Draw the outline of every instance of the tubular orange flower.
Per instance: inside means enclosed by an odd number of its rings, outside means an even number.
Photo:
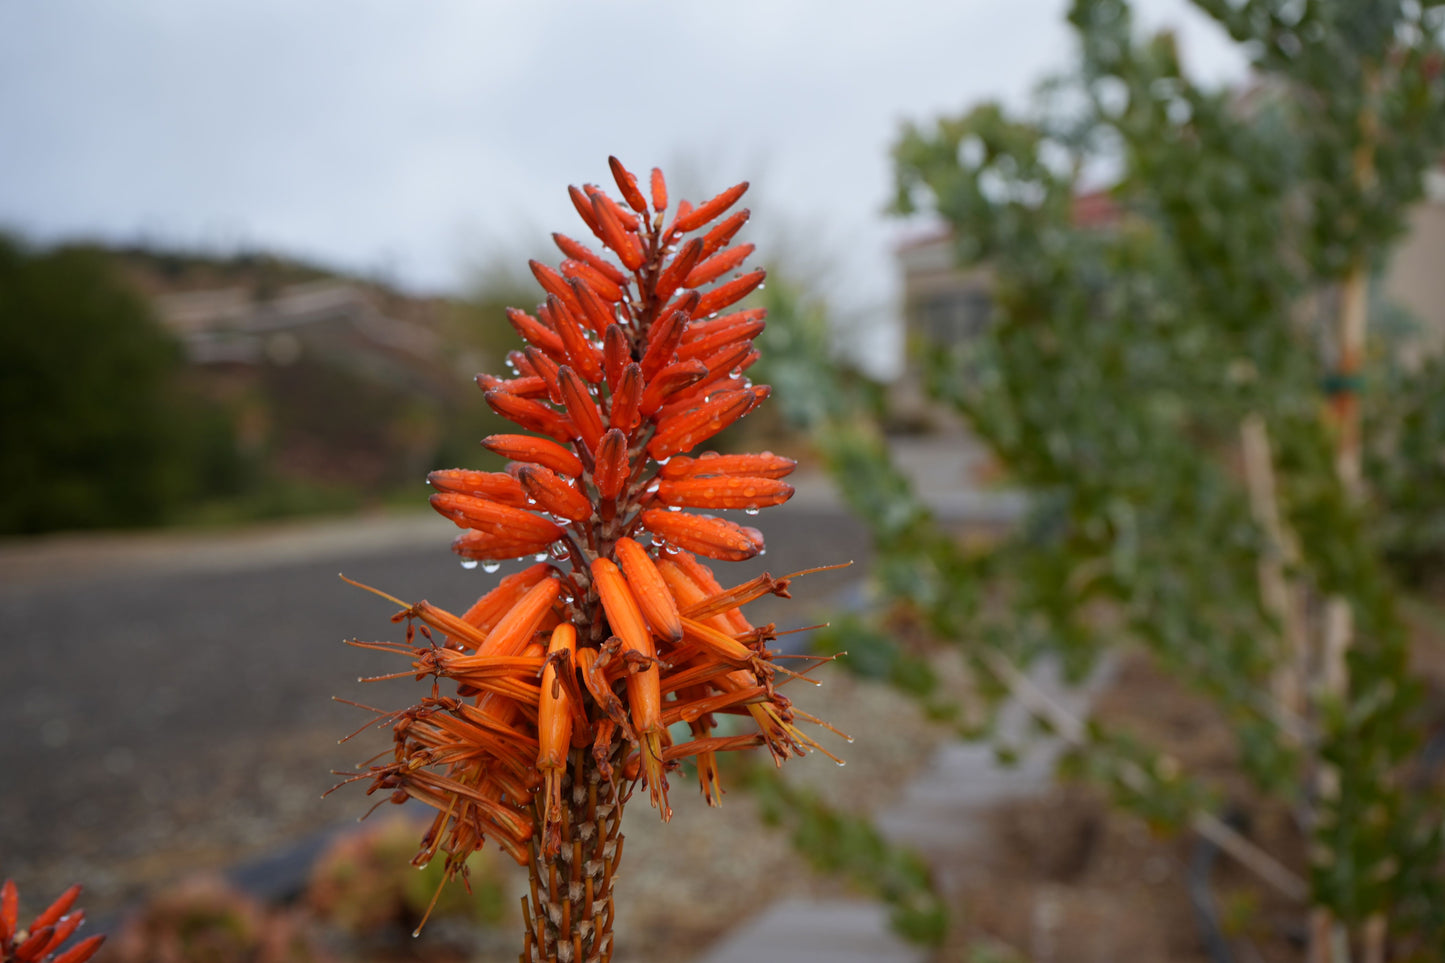
[[[560,845],[560,833],[554,839],[550,832],[560,823],[562,778],[571,744],[573,723],[572,688],[563,686],[559,673],[572,671],[571,661],[576,649],[576,629],[571,623],[562,623],[554,629],[549,643],[548,658],[543,672],[538,717],[538,747],[537,766],[545,780],[544,822],[549,830],[547,849],[555,853]]]
[[[721,560],[742,561],[758,555],[764,548],[763,538],[757,529],[743,526],[724,519],[649,509],[642,513],[641,520],[644,525],[673,544],[687,551]]]
[[[651,556],[634,539],[623,537],[617,540],[614,551],[628,583],[649,626],[662,639],[675,643],[681,640],[683,631],[676,601],[668,589]]]
[[[511,461],[505,473],[446,468],[430,474],[432,506],[464,529],[452,548],[470,564],[536,556],[536,564],[507,577],[458,616],[427,602],[397,603],[408,630],[405,643],[351,642],[408,657],[408,667],[383,678],[432,676],[431,691],[410,708],[380,715],[394,737],[391,757],[347,776],[388,801],[418,800],[438,811],[415,859],[446,858],[445,879],[465,871],[465,859],[489,839],[530,869],[523,959],[605,960],[611,955],[612,881],[621,847],[620,817],[632,780],[643,779],[662,818],[669,818],[668,772],[693,757],[707,803],[722,800],[716,754],[762,746],[778,761],[820,747],[797,726],[803,715],[777,689],[798,675],[773,662],[771,626],[755,630],[738,607],[768,592],[785,596],[787,580],[764,575],[726,590],[693,553],[724,560],[749,559],[764,550],[761,532],[731,521],[667,509],[755,510],[787,501],[793,461],[773,454],[689,453],[754,409],[770,390],[747,379],[765,312],[745,307],[711,319],[762,285],[762,270],[731,277],[754,250],[750,243],[731,245],[749,211],[728,212],[748,188],[741,183],[696,206],[679,201],[667,228],[668,186],[655,168],[645,187],[614,157],[608,163],[621,203],[592,184],[568,191],[601,253],[563,234],[551,235],[564,257],[559,269],[534,261],[528,264],[544,295],[533,313],[510,308],[506,316],[525,344],[509,355],[516,377],[478,376],[487,404],[523,430],[484,438],[483,446]],[[733,716],[752,731],[716,733],[721,716]]]

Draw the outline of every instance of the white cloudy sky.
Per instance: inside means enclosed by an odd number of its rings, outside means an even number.
[[[477,264],[494,255],[536,251],[550,230],[578,231],[564,186],[606,179],[609,152],[637,170],[659,164],[704,191],[749,178],[756,239],[787,237],[801,263],[833,266],[831,299],[844,311],[887,319],[897,285],[890,253],[900,228],[881,214],[890,194],[889,147],[904,120],[924,120],[996,96],[1020,103],[1037,79],[1069,62],[1064,0],[734,0],[725,4],[649,0],[305,0],[0,0],[0,226],[41,241],[82,236],[229,250],[239,246],[270,248],[389,277],[419,291],[459,291]],[[1232,76],[1242,69],[1220,33],[1176,0],[1142,0],[1142,22],[1179,28],[1189,63],[1207,76]],[[873,350],[885,368],[890,349],[885,338]]]

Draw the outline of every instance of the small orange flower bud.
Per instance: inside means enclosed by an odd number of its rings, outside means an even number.
[[[678,392],[700,382],[709,373],[706,365],[695,359],[683,362],[677,362],[669,365],[660,371],[646,383],[639,405],[641,413],[645,416],[653,415]]]
[[[641,224],[639,218],[631,211],[618,204],[610,195],[595,185],[588,184],[584,186],[584,190],[590,197],[594,197],[607,208],[626,233],[636,235]]]
[[[77,883],[70,886],[58,897],[54,900],[50,906],[35,918],[30,927],[32,931],[53,925],[65,914],[76,901],[82,890],[81,885]]]
[[[86,938],[68,950],[53,959],[51,963],[84,963],[92,958],[106,939],[105,935],[97,934]]]
[[[533,372],[546,383],[548,399],[555,403],[560,403],[560,390],[557,383],[557,377],[558,363],[545,353],[533,346],[529,346],[524,353],[524,360]]]
[[[484,393],[485,400],[497,413],[522,427],[545,434],[562,442],[571,440],[571,433],[565,419],[558,413],[545,405],[531,399],[520,398],[505,391],[495,389]]]
[[[593,509],[590,500],[580,491],[571,485],[560,475],[542,466],[529,465],[522,468],[519,474],[521,485],[540,510],[574,521],[582,521],[590,517]]]
[[[663,271],[656,284],[656,298],[665,303],[682,284],[697,263],[702,253],[703,243],[700,238],[694,238],[687,242]]]
[[[622,431],[615,428],[605,432],[595,452],[594,480],[601,498],[609,501],[616,499],[628,482],[630,471],[628,460],[627,435]]]
[[[678,349],[679,360],[696,357],[701,358],[707,357],[731,345],[750,341],[764,330],[766,323],[761,319],[748,319],[713,331],[702,337],[683,344]]]
[[[70,911],[81,890],[79,883],[70,887],[26,927],[20,928],[18,916],[18,891],[13,881],[8,878],[0,888],[0,959],[22,963],[48,960],[52,963],[83,963],[94,955],[106,937],[99,935],[89,937],[57,956],[52,956],[75,932],[84,920],[84,911]]]
[[[703,259],[709,258],[726,246],[750,218],[750,212],[747,208],[736,212],[713,227],[704,238]]]
[[[748,321],[760,321],[766,319],[766,309],[758,308],[733,312],[689,325],[683,344],[690,344],[703,339],[717,332]]]
[[[549,440],[521,434],[495,434],[482,439],[481,443],[484,448],[512,461],[538,464],[571,478],[579,478],[583,472],[583,465],[576,455],[563,446]]]
[[[660,470],[660,477],[665,480],[722,475],[747,475],[775,479],[785,477],[795,469],[796,462],[768,451],[758,453],[722,455],[715,452],[707,452],[696,458],[683,456],[674,457]]]
[[[735,475],[727,476],[685,478],[660,481],[657,498],[667,505],[720,509],[735,509],[754,510],[784,503],[794,494],[793,486],[779,480],[760,477]]]
[[[754,397],[749,391],[720,391],[710,400],[671,415],[663,413],[659,416],[657,433],[648,445],[648,453],[659,460],[689,449],[726,428],[751,409],[755,402]]]
[[[439,491],[447,491],[491,500],[515,508],[526,508],[526,495],[516,478],[502,472],[486,472],[463,469],[435,470],[427,475],[428,483]]]
[[[592,232],[601,240],[606,241],[590,198],[585,192],[575,186],[568,186],[568,193],[576,211]]]
[[[484,563],[547,552],[558,536],[546,537],[513,535],[508,533],[471,530],[458,535],[452,542],[452,551],[463,559]]]
[[[763,283],[767,273],[762,270],[756,270],[710,290],[703,295],[694,313],[700,317],[704,317],[742,299]]]
[[[650,379],[674,360],[675,349],[680,342],[693,306],[699,301],[696,292],[689,292],[677,300],[653,325],[648,331],[646,348],[640,363],[644,379]]]
[[[729,249],[713,256],[699,263],[689,271],[684,282],[685,286],[693,288],[709,283],[741,265],[753,252],[755,247],[752,243],[747,243]]]
[[[640,366],[635,363],[628,363],[612,398],[609,420],[610,426],[629,432],[639,423],[640,417],[639,409],[643,387],[643,380]]]
[[[675,513],[660,509],[648,509],[641,513],[640,520],[646,528],[683,550],[726,561],[741,561],[755,556],[764,549],[764,542],[760,532],[753,528],[741,526],[725,519],[704,517],[680,512]]]
[[[598,337],[604,337],[607,328],[616,322],[609,304],[603,299],[608,295],[604,290],[585,277],[582,272],[575,276],[569,278],[569,283],[580,306],[587,324]],[[614,303],[621,298],[621,289],[611,286],[617,296],[607,299]],[[601,284],[606,285],[610,283],[599,277]]]
[[[548,384],[544,379],[534,374],[510,379],[504,379],[486,374],[477,375],[476,381],[483,390],[502,389],[520,397],[533,398],[547,394]]]
[[[668,204],[667,189],[662,171],[654,166],[651,172],[650,186],[654,211],[659,213],[665,210]]]
[[[558,372],[558,381],[565,407],[576,435],[589,450],[595,450],[604,430],[601,416],[596,405],[587,389],[587,385],[571,367],[563,366]]]
[[[568,308],[553,296],[549,295],[546,305],[538,312],[549,320],[559,335],[567,362],[588,380],[595,383],[602,377],[602,356],[587,338],[577,318]]]
[[[703,399],[722,390],[741,390],[744,386],[741,376],[748,366],[756,360],[757,352],[748,342],[728,346],[701,362],[708,373],[686,389],[678,392],[669,401],[669,406],[687,406],[696,404]]]
[[[509,322],[522,338],[553,357],[563,356],[562,342],[558,335],[537,319],[523,311],[513,308],[507,308],[506,313]]]
[[[635,176],[628,172],[615,156],[609,156],[609,164],[615,180],[624,199],[633,210],[642,214],[647,213],[647,203],[637,186]]]
[[[626,333],[620,324],[614,323],[607,328],[604,337],[603,357],[606,380],[609,390],[616,393],[622,373],[626,365],[631,362],[631,348]]]
[[[680,211],[671,228],[671,233],[684,234],[700,228],[720,215],[735,203],[749,187],[748,182],[744,181],[722,192],[696,208],[685,213]]]
[[[621,287],[627,284],[627,276],[619,269],[582,244],[567,236],[559,233],[552,233],[553,240],[566,257],[586,264],[609,279],[614,284]]]
[[[534,259],[528,262],[529,269],[547,294],[557,298],[574,317],[582,317],[582,308],[566,279],[551,268]]]
[[[644,255],[640,244],[635,235],[627,233],[617,215],[617,207],[597,191],[589,194],[592,205],[598,233],[604,244],[615,252],[628,270],[637,271],[644,263]]]
[[[529,542],[540,542],[545,546],[563,535],[562,527],[533,513],[497,503],[486,499],[450,492],[437,492],[430,497],[431,504],[440,513],[453,520],[458,526]]]

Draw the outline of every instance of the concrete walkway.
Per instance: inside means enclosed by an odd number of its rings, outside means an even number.
[[[1049,788],[1061,743],[1030,735],[1029,714],[1020,704],[1010,703],[1003,709],[997,726],[1001,743],[1028,747],[1020,763],[1002,766],[988,743],[952,742],[941,747],[927,768],[906,788],[896,805],[878,814],[876,825],[890,841],[913,848],[947,866],[968,866],[989,841],[982,835],[982,812],[1010,801],[1040,795]],[[757,960],[796,963],[919,963],[928,958],[927,949],[909,944],[890,930],[886,906],[857,900],[789,900],[742,925],[701,956],[694,963],[750,963]],[[937,438],[891,441],[895,462],[913,478],[917,491],[943,519],[986,525],[1009,524],[1022,515],[1023,501],[1015,493],[979,491],[974,484],[982,453],[961,435],[955,444],[940,444]],[[1053,667],[1045,665],[1030,675],[1035,684],[1072,713],[1081,713],[1108,673],[1107,666],[1084,688],[1065,688]],[[956,890],[959,880],[938,879],[944,892]]]
[[[1030,735],[1030,714],[1015,701],[1001,711],[997,729],[1001,743],[1028,747],[1018,765],[1000,765],[989,743],[954,742],[943,745],[894,806],[878,814],[876,825],[891,842],[914,848],[937,865],[968,867],[990,842],[982,833],[982,816],[987,810],[1012,801],[1038,796],[1048,790],[1062,745],[1059,740]],[[737,928],[694,963],[747,963],[763,959],[779,963],[921,963],[929,957],[926,949],[908,943],[890,930],[886,906],[859,900],[788,900]],[[1112,671],[1107,662],[1084,687],[1064,687],[1055,666],[1045,664],[1030,675],[1033,682],[1054,701],[1073,714],[1081,714]],[[958,890],[960,879],[938,878],[937,883],[945,893]]]

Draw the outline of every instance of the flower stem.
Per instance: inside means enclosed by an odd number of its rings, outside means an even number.
[[[621,816],[632,785],[620,775],[625,746],[620,744],[604,765],[587,749],[572,750],[563,780],[559,822],[549,830],[539,806],[531,845],[530,876],[530,899],[523,897],[525,944],[520,959],[523,963],[605,963],[613,954],[612,930],[614,918],[613,881],[622,850]]]

